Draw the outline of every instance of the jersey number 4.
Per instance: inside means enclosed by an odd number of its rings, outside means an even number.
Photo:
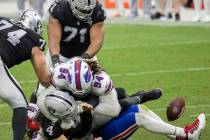
[[[10,32],[7,34],[8,38],[7,39],[11,44],[15,46],[19,43],[20,43],[20,40],[26,33],[27,32],[21,29],[18,30]],[[9,22],[5,20],[0,20],[0,31],[5,29],[10,28],[14,25]]]

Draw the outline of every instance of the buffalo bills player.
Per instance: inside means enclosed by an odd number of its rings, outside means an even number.
[[[44,55],[43,51],[45,47],[45,40],[41,37],[42,29],[42,25],[39,17],[37,13],[33,11],[24,11],[20,16],[18,21],[16,22],[10,19],[4,17],[0,17],[0,76],[0,98],[1,98],[10,105],[13,110],[12,124],[13,132],[13,140],[23,140],[24,135],[26,126],[27,110],[27,101],[23,92],[21,88],[15,79],[10,73],[8,69],[12,68],[12,67],[21,63],[27,60],[31,60],[33,66],[36,74],[39,80],[43,85],[47,87],[51,82],[50,74],[48,72],[47,66],[45,62]]]

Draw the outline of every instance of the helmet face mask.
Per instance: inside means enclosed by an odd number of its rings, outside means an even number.
[[[19,15],[18,23],[20,23],[25,27],[32,30],[37,33],[37,34],[42,35],[43,30],[42,28],[42,24],[40,16],[35,11],[29,10],[25,10],[25,12],[24,10],[20,16]]]
[[[74,16],[80,20],[84,21],[88,20],[91,16],[92,12],[93,14],[93,9],[95,8],[96,4],[96,0],[69,0],[69,2],[72,12],[74,15]]]

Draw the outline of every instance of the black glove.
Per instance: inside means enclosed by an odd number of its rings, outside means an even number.
[[[86,52],[82,54],[81,57],[81,58],[86,59],[91,59],[91,56],[87,53]]]

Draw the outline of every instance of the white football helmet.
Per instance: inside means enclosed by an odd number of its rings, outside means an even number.
[[[74,118],[78,115],[79,111],[75,101],[73,97],[68,94],[68,92],[58,91],[60,90],[56,90],[52,91],[45,97],[44,102],[46,108],[51,115],[59,119],[64,120],[68,118]]]
[[[26,10],[24,11],[23,11],[19,17],[18,22],[19,23],[20,23],[25,27],[32,30],[37,33],[37,34],[42,35],[43,30],[42,28],[42,24],[40,16],[34,11],[30,10]]]
[[[75,95],[79,97],[83,97],[86,96],[89,91],[90,91],[93,78],[91,70],[89,66],[86,62],[84,62],[82,58],[76,57],[75,57],[65,62],[67,63],[63,63],[60,65],[56,66],[52,73],[52,80],[55,86],[61,89],[65,89],[70,91]]]
[[[67,0],[69,1],[72,12],[78,19],[84,21],[90,18],[90,17],[93,12],[94,7],[95,9],[96,4],[96,0]]]

